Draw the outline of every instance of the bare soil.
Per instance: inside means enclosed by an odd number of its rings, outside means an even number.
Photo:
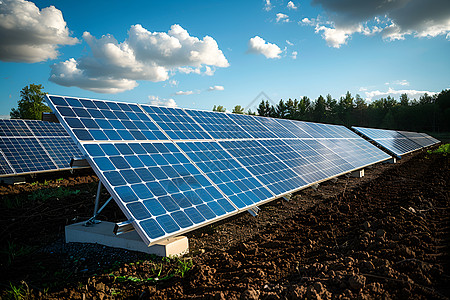
[[[422,151],[405,157],[396,164],[382,164],[367,168],[363,178],[340,177],[336,182],[330,181],[321,184],[318,189],[308,189],[298,192],[288,201],[280,199],[263,206],[257,218],[244,213],[189,233],[190,253],[185,258],[167,260],[143,254],[91,244],[64,243],[64,226],[87,219],[92,215],[98,179],[91,171],[45,175],[31,179],[25,184],[13,186],[0,185],[1,208],[0,225],[0,298],[13,298],[19,294],[31,298],[58,299],[252,299],[380,299],[412,298],[417,299],[446,299],[450,298],[449,245],[449,212],[450,156]],[[115,204],[111,203],[102,213],[100,219],[114,222],[123,221],[124,217]],[[59,188],[74,194],[40,200],[39,196]],[[102,193],[102,202],[108,198],[107,192]]]

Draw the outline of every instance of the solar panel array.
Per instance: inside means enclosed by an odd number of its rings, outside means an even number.
[[[391,157],[343,126],[328,125],[243,115],[107,101],[48,95],[48,102],[65,128],[81,146],[94,170],[144,241],[149,244],[165,238],[179,234],[246,210],[319,182],[390,158]]]
[[[411,132],[380,129],[359,127],[352,127],[352,129],[361,134],[361,135],[374,142],[399,158],[404,155],[417,150],[439,143],[440,141],[424,133]]]
[[[77,147],[73,140],[59,123],[53,123],[34,120],[13,120],[0,120],[0,177],[22,175],[26,174],[71,169],[70,164],[70,160],[74,157],[81,157],[82,153]]]

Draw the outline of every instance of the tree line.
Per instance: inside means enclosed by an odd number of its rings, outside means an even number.
[[[379,128],[423,132],[450,132],[450,88],[432,96],[426,93],[418,99],[410,99],[406,93],[401,95],[398,101],[390,96],[369,102],[357,94],[353,97],[350,92],[336,100],[329,94],[325,97],[319,96],[315,101],[305,96],[299,100],[295,99],[281,100],[275,105],[271,105],[268,100],[262,100],[257,109],[257,114],[261,116],[343,125]],[[233,113],[244,113],[244,109],[238,105],[233,109]],[[214,106],[213,111],[225,111],[224,106]]]

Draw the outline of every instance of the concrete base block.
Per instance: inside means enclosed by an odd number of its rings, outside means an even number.
[[[119,235],[114,235],[113,231],[115,223],[101,221],[103,222],[88,227],[84,226],[85,222],[78,223],[69,225],[65,227],[65,233],[66,243],[72,242],[89,243],[95,243],[111,247],[120,248],[132,251],[136,251],[161,256],[180,256],[189,253],[189,247],[188,238],[184,236],[180,236],[167,239],[157,244],[150,246],[144,243],[136,231],[129,232]]]
[[[364,169],[360,169],[362,170],[357,170],[350,173],[349,176],[355,178],[359,178],[364,177]]]

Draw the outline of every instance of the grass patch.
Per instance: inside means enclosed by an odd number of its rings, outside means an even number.
[[[33,252],[35,248],[30,246],[23,245],[19,245],[13,242],[8,242],[8,243],[5,247],[0,250],[1,260],[6,266],[10,266],[13,262],[15,259],[28,255]]]
[[[34,201],[38,200],[45,201],[52,198],[63,198],[71,195],[75,195],[79,193],[81,191],[79,190],[75,190],[73,191],[67,188],[63,187],[59,187],[55,189],[52,188],[37,190],[28,195],[28,199]]]

